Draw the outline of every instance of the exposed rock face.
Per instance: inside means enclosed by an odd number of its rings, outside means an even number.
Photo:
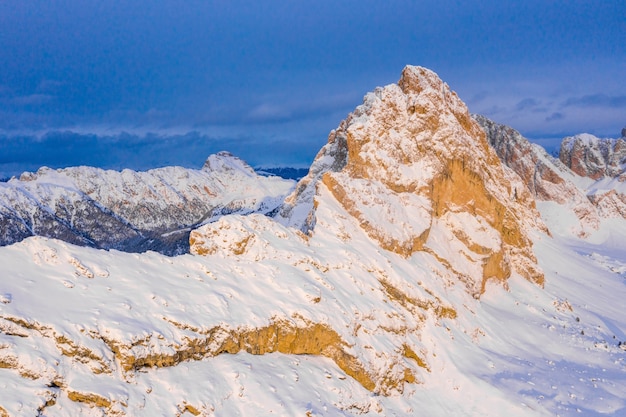
[[[560,202],[567,201],[576,190],[575,186],[571,184],[572,190],[561,176],[566,169],[559,161],[552,158],[540,146],[532,144],[517,131],[507,126],[496,123],[481,115],[473,115],[473,117],[486,132],[489,143],[494,149],[502,162],[517,173],[534,196],[541,200],[556,200]]]
[[[583,134],[566,138],[562,141],[559,158],[577,174],[595,181],[585,184],[585,191],[589,200],[597,209],[600,216],[606,218],[626,218],[626,136],[619,139],[601,139],[589,134]]]
[[[517,173],[533,196],[540,201],[552,201],[565,206],[572,210],[580,221],[575,233],[580,236],[586,236],[591,232],[598,229],[600,222],[600,216],[597,209],[587,196],[585,192],[574,183],[575,175],[559,160],[552,157],[539,145],[532,144],[517,131],[507,126],[496,123],[481,115],[473,115],[473,117],[485,130],[489,142],[503,163]]]
[[[571,137],[565,138],[561,145],[559,157],[561,161],[577,174],[583,177],[588,177],[594,180],[598,180],[604,177],[619,177],[621,181],[626,181],[626,136],[619,139],[601,139],[589,134],[582,134]]]
[[[331,132],[328,138],[328,143],[319,151],[312,164],[307,175],[299,181],[294,191],[285,200],[275,218],[282,223],[301,230],[308,233],[315,226],[314,205],[314,200],[317,184],[326,172],[339,172],[346,166],[348,154],[347,139],[345,132],[345,128],[352,118],[352,113],[346,120],[342,121],[339,128]]]
[[[547,154],[541,146],[532,144],[518,132],[509,127],[495,123],[482,115],[473,116],[484,129],[491,145],[496,151],[502,162],[515,171],[538,201],[554,202],[573,212],[580,222],[571,230],[580,237],[585,237],[598,229],[603,218],[626,217],[626,186],[623,185],[626,178],[626,139],[600,139],[587,134],[578,135],[564,139],[561,146],[560,159],[556,159]]]
[[[52,237],[76,244],[108,249],[113,248],[128,251],[156,250],[168,254],[184,253],[188,248],[188,232],[190,227],[227,213],[269,212],[279,205],[282,198],[291,188],[292,182],[279,179],[257,176],[247,164],[227,153],[209,156],[202,170],[194,170],[177,167],[170,167],[141,172],[126,170],[119,172],[87,167],[68,168],[60,170],[43,168],[35,173],[25,173],[19,178],[0,184],[0,245],[7,245],[33,235]]]
[[[309,231],[315,222],[315,206],[313,189],[321,182],[381,247],[407,257],[418,251],[430,251],[452,267],[456,264],[460,271],[468,271],[456,261],[459,253],[443,250],[437,242],[445,235],[459,243],[470,259],[479,259],[479,273],[467,274],[468,286],[478,292],[483,291],[487,279],[505,280],[514,271],[533,281],[542,282],[542,275],[536,267],[527,229],[544,229],[535,210],[532,196],[516,175],[503,167],[494,151],[489,147],[484,132],[472,118],[463,102],[432,72],[422,67],[405,67],[399,84],[379,88],[365,97],[364,101],[329,137],[329,142],[319,153],[308,176],[301,181],[280,212],[279,217],[283,223]],[[489,243],[475,242],[470,238],[476,230],[463,232],[458,223],[469,216],[473,219],[473,226],[483,231]]]

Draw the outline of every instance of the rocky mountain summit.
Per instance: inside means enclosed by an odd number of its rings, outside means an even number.
[[[488,278],[506,280],[513,270],[531,280],[541,283],[543,278],[536,265],[528,234],[530,230],[546,230],[535,209],[533,197],[517,176],[502,166],[496,154],[486,141],[485,133],[470,116],[466,106],[434,72],[420,67],[406,67],[399,82],[376,90],[365,96],[364,102],[330,134],[328,143],[319,153],[312,165],[309,175],[300,181],[292,195],[287,198],[278,216],[279,221],[307,232],[313,228],[316,221],[316,209],[321,203],[314,192],[322,183],[341,205],[382,248],[406,257],[420,251],[432,253],[457,271],[477,270],[482,272],[468,276],[468,284],[479,294]],[[439,243],[441,239],[455,241],[454,251],[444,252]],[[458,250],[466,254],[467,261],[459,259]]]
[[[561,145],[559,156],[560,160],[578,175],[596,180],[606,177],[617,178],[622,182],[626,181],[626,136],[619,139],[601,139],[589,134],[580,134],[575,136],[565,138]],[[622,136],[625,133],[623,129]]]
[[[42,168],[34,173],[27,172],[0,185],[0,245],[11,244],[33,235],[57,238],[78,245],[135,252],[154,250],[170,255],[188,252],[188,234],[190,229],[204,222],[232,213],[269,212],[279,206],[284,195],[288,193],[293,183],[279,178],[258,176],[245,162],[225,152],[209,156],[201,170],[169,167],[142,172],[127,170],[120,172],[89,167],[79,167],[56,170]]]

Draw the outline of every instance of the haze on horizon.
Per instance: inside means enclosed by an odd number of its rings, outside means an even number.
[[[62,1],[44,3],[30,0],[0,3],[0,53],[5,59],[0,71],[0,177],[45,165],[53,167],[76,165],[142,169],[172,164],[198,168],[209,154],[226,149],[254,165],[308,165],[333,128],[376,87],[396,82],[405,64],[426,66],[438,73],[473,111],[507,125],[552,150],[564,136],[585,132],[615,138],[626,124],[626,3],[622,0],[590,1],[461,2],[457,1],[372,1],[317,2],[181,1]]]

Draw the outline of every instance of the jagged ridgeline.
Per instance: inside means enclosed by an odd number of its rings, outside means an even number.
[[[598,231],[604,219],[626,219],[626,138],[612,139],[601,139],[589,134],[582,134],[565,138],[562,142],[559,158],[552,157],[541,146],[531,143],[518,132],[511,128],[492,121],[481,115],[474,115],[475,120],[485,129],[489,141],[503,163],[518,174],[529,191],[540,204],[555,204],[563,217],[571,213],[572,220],[562,232],[584,238]]]
[[[285,194],[289,192],[293,183],[275,176],[267,177],[258,175],[243,161],[226,152],[221,152],[208,158],[201,170],[172,167],[161,168],[143,172],[128,170],[120,172],[89,167],[79,167],[53,170],[45,167],[34,173],[24,173],[18,178],[0,184],[0,245],[7,245],[34,235],[56,238],[78,245],[135,252],[153,250],[169,255],[187,253],[189,231],[201,224],[232,213],[270,212],[280,205]]]

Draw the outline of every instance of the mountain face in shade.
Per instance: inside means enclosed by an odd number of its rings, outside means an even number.
[[[577,174],[511,129],[481,117],[471,117],[465,105],[436,74],[426,68],[407,66],[398,83],[375,89],[329,136],[305,177],[297,183],[257,176],[245,163],[225,153],[210,157],[201,171],[171,168],[140,173],[88,169],[42,170],[6,184],[7,199],[42,211],[19,213],[22,222],[31,225],[47,213],[82,245],[73,225],[94,221],[87,230],[114,246],[114,230],[153,231],[163,238],[189,231],[189,252],[175,257],[153,252],[136,254],[81,246],[37,235],[0,248],[0,416],[42,415],[67,416],[216,416],[220,415],[349,416],[415,416],[527,417],[597,415],[622,416],[626,407],[626,325],[622,307],[626,292],[626,220],[593,201],[594,194],[610,195],[602,187],[619,191],[619,178],[590,179]],[[77,210],[79,200],[102,216]]]
[[[559,159],[553,158],[539,145],[532,144],[518,132],[511,128],[494,122],[477,114],[474,119],[484,128],[491,146],[495,149],[502,162],[517,173],[538,202],[555,203],[562,207],[562,213],[570,213],[577,219],[568,226],[570,231],[579,236],[588,236],[598,230],[602,222],[601,219],[626,218],[626,139],[602,139],[586,134],[565,138],[562,143]]]
[[[171,166],[143,172],[127,170],[120,172],[88,167],[79,167],[56,170],[43,168],[35,173],[24,173],[18,178],[0,184],[0,244],[7,245],[33,235],[52,237],[79,245],[136,252],[155,250],[170,255],[187,252],[188,248],[188,231],[194,226],[229,213],[269,212],[279,205],[292,186],[292,182],[273,177],[267,178],[259,176],[243,161],[227,153],[209,156],[201,171]]]

